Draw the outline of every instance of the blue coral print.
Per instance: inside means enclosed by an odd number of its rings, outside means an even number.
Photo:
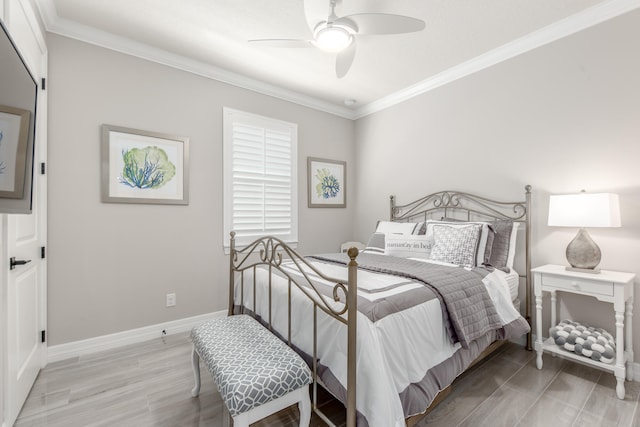
[[[340,184],[336,177],[326,168],[322,168],[317,170],[316,174],[316,178],[319,182],[316,186],[317,197],[324,199],[331,199],[337,197],[341,189]]]
[[[170,161],[166,152],[160,148],[153,146],[149,146],[141,149],[137,148],[126,149],[122,151],[122,157],[124,165],[121,176],[118,179],[119,183],[128,187],[140,189],[156,189],[161,187],[171,180],[175,176],[176,169],[175,165]]]

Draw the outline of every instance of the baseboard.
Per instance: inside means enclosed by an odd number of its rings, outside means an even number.
[[[51,346],[47,348],[47,363],[50,363],[97,352],[116,348],[131,344],[137,343],[160,337],[163,330],[169,335],[185,332],[190,330],[196,325],[207,320],[226,316],[228,311],[224,310],[201,315],[177,320],[126,331],[59,345]],[[640,363],[633,363],[633,380],[640,382]],[[525,335],[513,341],[521,345],[525,345]],[[535,343],[535,335],[531,338]]]
[[[131,330],[116,333],[92,338],[58,345],[50,346],[47,349],[47,363],[55,362],[71,358],[120,347],[131,344],[142,342],[162,336],[162,331],[166,331],[166,335],[170,335],[188,331],[201,322],[215,318],[226,316],[227,311],[223,310],[206,314],[148,326]]]

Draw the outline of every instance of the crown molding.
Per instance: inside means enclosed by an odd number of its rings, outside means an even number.
[[[198,61],[122,37],[61,18],[57,14],[53,0],[35,0],[46,31],[168,66],[208,78],[348,119],[355,120],[383,110],[514,57],[596,25],[640,7],[640,0],[610,0],[596,5],[522,37],[477,57],[446,70],[420,82],[362,106],[354,110],[238,74]]]
[[[307,107],[352,120],[354,116],[354,110],[341,106],[277,86],[272,85],[195,60],[122,37],[59,17],[56,12],[53,0],[36,0],[37,6],[47,31],[52,33],[98,46],[178,69],[204,77]]]
[[[358,108],[355,112],[355,120],[393,106],[464,77],[539,47],[563,38],[628,12],[640,7],[640,0],[611,0],[596,5],[541,29],[533,32],[470,60],[448,69],[427,79]]]

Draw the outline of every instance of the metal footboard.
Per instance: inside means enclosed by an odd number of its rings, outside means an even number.
[[[271,236],[261,237],[242,249],[236,247],[235,232],[230,232],[230,243],[229,315],[236,314],[234,308],[239,306],[242,311],[246,310],[257,317],[256,298],[256,268],[268,268],[268,313],[264,313],[259,320],[267,327],[292,346],[291,297],[293,288],[298,288],[313,304],[313,333],[312,370],[313,376],[312,399],[312,410],[329,425],[334,425],[318,406],[318,354],[317,349],[318,309],[347,326],[347,350],[346,423],[347,427],[356,427],[356,344],[357,322],[357,261],[358,250],[354,247],[348,250],[349,261],[347,282],[326,276],[280,239]],[[272,279],[275,272],[287,280],[287,331],[274,331],[272,313],[273,304],[272,295]],[[316,275],[322,279],[331,283],[333,287],[331,299],[322,293],[311,280],[310,274]],[[247,284],[252,294],[253,307],[245,307],[245,290]],[[286,260],[302,277],[295,277],[282,266]],[[239,302],[234,298],[237,281],[240,286]],[[246,272],[251,272],[252,283],[245,283]]]

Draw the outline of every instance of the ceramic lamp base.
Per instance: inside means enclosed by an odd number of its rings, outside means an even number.
[[[600,269],[596,269],[601,259],[601,253],[600,249],[584,228],[581,228],[577,234],[567,247],[566,252],[566,258],[574,271],[578,271],[594,273],[598,273]]]

